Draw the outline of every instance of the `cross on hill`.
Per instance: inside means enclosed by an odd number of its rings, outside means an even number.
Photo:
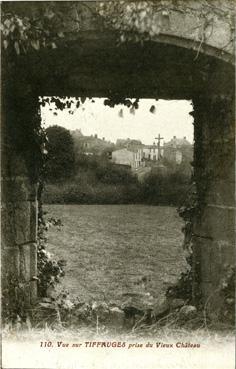
[[[164,138],[160,136],[160,134],[157,135],[159,136],[154,138],[159,142],[157,142],[158,152],[158,160],[162,159],[161,158],[161,152],[160,148],[161,144],[161,140],[164,139]]]

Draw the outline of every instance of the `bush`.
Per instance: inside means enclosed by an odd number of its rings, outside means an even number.
[[[159,205],[172,205],[179,206],[184,201],[185,195],[189,188],[189,178],[185,176],[178,173],[171,173],[163,174],[159,173],[151,172],[144,181],[142,185],[141,194],[143,202],[145,203]]]
[[[53,204],[112,204],[135,203],[139,202],[139,188],[135,184],[131,184],[127,186],[120,184],[118,185],[97,183],[95,186],[85,182],[79,183],[75,181],[73,182],[68,182],[60,185],[56,184],[48,184],[45,189],[44,193],[43,198],[44,203]]]
[[[150,174],[146,177],[142,183],[139,182],[137,176],[131,172],[130,168],[113,164],[105,158],[98,156],[87,156],[84,154],[78,154],[76,161],[77,173],[69,180],[54,178],[54,182],[48,183],[44,194],[44,202],[54,204],[58,203],[79,204],[120,204],[139,203],[155,205],[167,205],[180,206],[184,201],[187,192],[189,188],[190,177],[180,170],[169,168],[166,173],[156,172],[154,168]]]
[[[38,245],[37,252],[38,282],[38,293],[39,297],[47,297],[47,291],[49,287],[55,287],[56,284],[59,283],[61,277],[63,277],[65,273],[63,268],[65,261],[61,260],[57,261],[53,259],[50,253],[46,251],[47,241],[47,231],[50,226],[62,227],[61,221],[53,218],[49,218],[46,222],[45,217],[46,213],[43,213],[41,207],[40,210],[38,220]]]
[[[130,170],[123,167],[109,163],[105,165],[99,165],[96,169],[95,173],[97,180],[101,182],[101,183],[110,184],[122,184],[127,185],[133,183],[137,183],[137,177],[132,174]]]

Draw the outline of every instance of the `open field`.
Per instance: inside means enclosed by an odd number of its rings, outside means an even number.
[[[123,301],[129,293],[148,293],[155,298],[163,294],[169,284],[175,282],[180,274],[186,267],[182,245],[183,236],[181,230],[182,222],[174,208],[170,207],[165,207],[134,205],[47,205],[44,209],[48,212],[48,216],[52,216],[62,219],[63,228],[59,231],[53,227],[49,229],[48,250],[59,259],[64,259],[68,262],[65,268],[66,275],[62,283],[70,293],[79,297],[84,301],[95,300],[107,300],[117,302]]]

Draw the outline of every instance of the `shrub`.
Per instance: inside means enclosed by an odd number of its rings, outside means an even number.
[[[38,294],[41,298],[47,296],[47,291],[49,287],[54,287],[59,281],[61,277],[65,275],[63,267],[65,262],[66,261],[62,260],[57,261],[53,259],[51,254],[46,250],[47,240],[47,231],[50,226],[54,226],[59,227],[62,225],[60,220],[53,218],[49,218],[46,222],[45,217],[46,213],[43,213],[42,208],[40,208],[38,222],[38,245],[37,254],[38,260],[37,264],[38,268]]]
[[[142,186],[141,194],[143,202],[150,204],[154,204],[169,205],[173,205],[177,206],[181,204],[189,187],[189,178],[182,175],[178,173],[170,173],[164,174],[160,173],[156,173],[152,171],[145,179]]]

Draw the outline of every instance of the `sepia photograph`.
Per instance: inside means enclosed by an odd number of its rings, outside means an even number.
[[[1,347],[1,368],[6,369],[213,369],[233,369],[235,365],[235,54],[235,2],[231,0],[110,0],[104,1],[1,1]]]

